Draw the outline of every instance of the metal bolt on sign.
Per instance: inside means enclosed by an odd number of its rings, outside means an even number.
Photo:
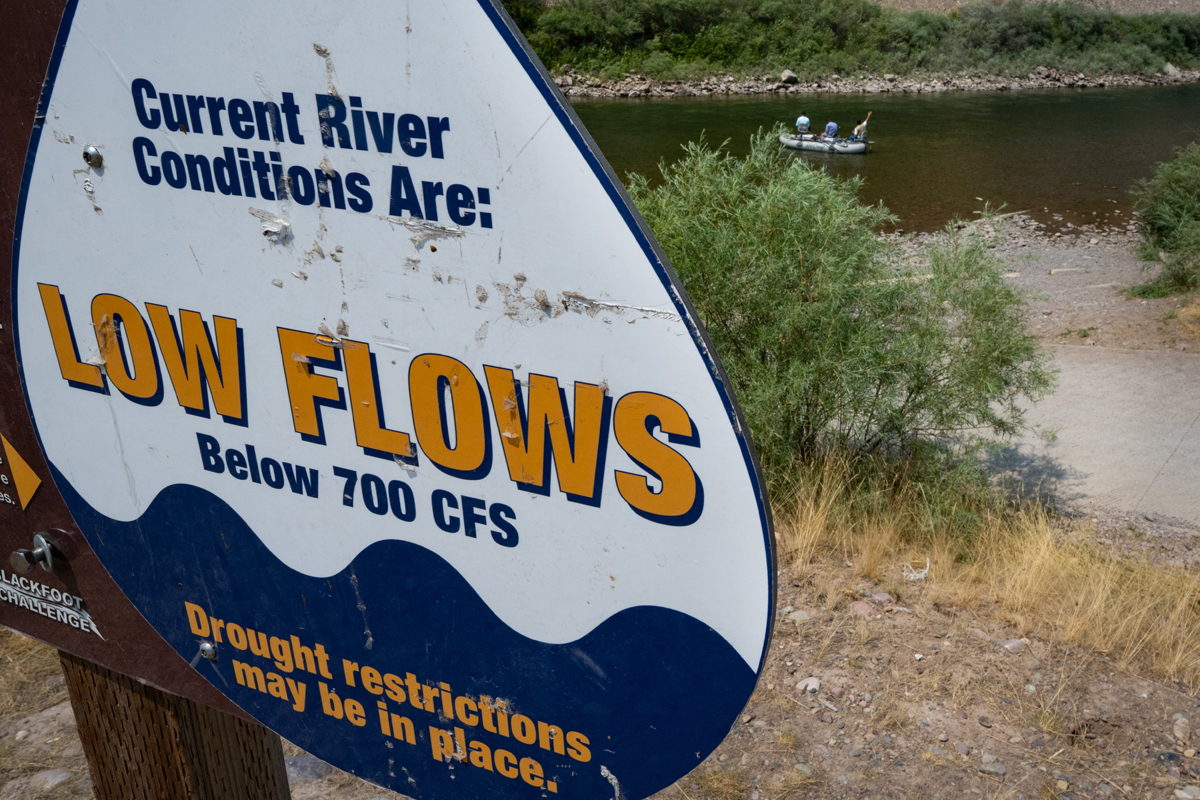
[[[91,167],[97,169],[101,168],[103,161],[103,156],[98,149],[93,145],[88,145],[83,152],[83,160]]]
[[[10,565],[14,571],[20,574],[30,574],[36,565],[40,565],[44,571],[53,571],[54,548],[52,543],[40,533],[33,536],[33,549],[20,549],[13,551],[10,557]]]

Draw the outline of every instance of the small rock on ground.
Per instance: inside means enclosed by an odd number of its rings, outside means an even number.
[[[40,772],[33,775],[18,778],[7,783],[0,791],[0,800],[18,800],[53,790],[70,779],[70,773],[64,770],[53,769]]]
[[[331,766],[312,755],[305,754],[285,758],[285,765],[289,784],[297,783],[302,781],[323,779],[331,773]]]
[[[861,616],[868,617],[872,616],[877,613],[877,609],[869,603],[862,601],[856,601],[850,605],[851,611]]]

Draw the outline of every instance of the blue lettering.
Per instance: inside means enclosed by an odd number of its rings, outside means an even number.
[[[475,202],[474,195],[468,187],[460,184],[452,184],[446,192],[446,200],[447,212],[452,221],[459,225],[466,226],[472,225],[476,219],[476,214],[470,211],[463,212],[463,209],[475,209]]]
[[[317,197],[312,176],[307,169],[299,166],[293,166],[288,171],[291,195],[296,202],[302,205],[311,205]]]
[[[442,133],[450,131],[450,122],[448,117],[431,117],[427,117],[429,125],[430,147],[432,157],[438,159],[444,159],[444,154],[442,138]]]
[[[226,450],[225,455],[225,459],[230,475],[238,480],[246,480],[248,476],[247,467],[248,465],[245,456],[238,450],[231,448]]]
[[[197,432],[198,441],[204,470],[220,474],[224,472],[225,465],[220,455],[220,445],[214,437]]]
[[[395,165],[392,168],[392,174],[389,212],[390,216],[401,217],[406,210],[410,216],[417,218],[423,218],[421,206],[417,193],[408,168],[403,166]]]
[[[446,507],[458,509],[458,499],[451,493],[444,490],[435,490],[432,495],[434,522],[444,532],[455,533],[460,530],[460,521],[458,517],[452,516],[447,519],[446,514]]]
[[[216,187],[221,194],[238,196],[242,194],[238,177],[235,154],[232,148],[226,147],[223,150],[224,157],[218,157],[213,159],[213,170],[215,175]]]
[[[157,155],[156,148],[150,140],[144,137],[136,137],[133,141],[133,149],[137,171],[142,180],[149,185],[158,185],[162,178],[161,170],[157,167],[147,168],[145,157],[149,156],[153,157]]]
[[[395,124],[395,113],[382,113],[382,125],[379,112],[367,111],[366,116],[369,127],[378,152],[383,153],[391,153],[393,144],[393,132]]]
[[[463,519],[466,537],[476,538],[476,527],[477,523],[487,524],[487,516],[478,512],[486,508],[486,502],[481,499],[466,496],[462,496],[462,501]]]
[[[401,521],[410,522],[415,518],[416,512],[414,495],[412,489],[405,483],[399,480],[392,480],[388,486],[388,495],[390,507],[393,515]]]
[[[251,139],[255,133],[253,123],[253,114],[250,104],[240,99],[234,99],[229,102],[228,111],[230,126],[235,136],[242,139]]]
[[[284,482],[283,470],[281,468],[279,463],[273,459],[265,458],[260,461],[263,479],[266,484],[272,488],[281,489]]]
[[[146,110],[144,99],[156,99],[157,94],[151,82],[145,79],[139,78],[134,80],[131,86],[131,91],[138,120],[145,128],[156,129],[161,125],[161,117],[157,109]]]
[[[346,190],[352,199],[348,201],[350,209],[362,213],[369,213],[373,207],[373,200],[370,194],[364,187],[369,186],[369,180],[366,176],[359,173],[349,173],[346,177]]]
[[[187,185],[188,180],[184,163],[182,157],[173,151],[165,151],[160,160],[164,176],[168,185],[174,188],[180,189]]]
[[[323,146],[331,148],[335,146],[333,133],[337,131],[337,145],[344,149],[351,149],[350,136],[345,123],[346,117],[346,107],[340,99],[331,95],[316,95],[317,112],[320,123]]]
[[[491,534],[494,541],[499,544],[506,547],[515,547],[519,542],[519,535],[517,529],[507,520],[515,520],[516,516],[514,511],[508,506],[503,504],[493,504],[490,509],[490,517],[492,522],[500,531],[492,530]]]
[[[295,494],[303,494],[315,499],[318,495],[318,471],[300,466],[293,468],[292,464],[284,461],[283,465],[290,488]]]
[[[422,181],[422,187],[423,203],[425,211],[425,218],[431,221],[438,221],[438,216],[436,199],[444,193],[443,188],[443,184],[440,182],[435,183],[427,181]]]
[[[399,119],[399,123],[397,127],[397,133],[402,150],[406,154],[413,157],[421,157],[427,152],[427,146],[424,140],[427,134],[424,123],[419,116],[412,114],[404,114]]]

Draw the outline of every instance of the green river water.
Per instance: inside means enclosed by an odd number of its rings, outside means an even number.
[[[576,100],[573,106],[619,176],[634,171],[657,178],[660,159],[676,160],[682,143],[704,136],[714,144],[727,140],[733,153],[745,153],[753,131],[780,123],[793,124],[801,109],[807,111],[817,129],[833,118],[846,134],[870,110],[871,154],[851,156],[812,153],[796,154],[841,176],[862,176],[864,201],[882,202],[898,216],[897,228],[916,231],[938,229],[956,215],[969,218],[987,202],[1047,220],[1055,213],[1074,223],[1118,224],[1130,218],[1129,188],[1135,180],[1149,175],[1155,163],[1170,159],[1175,148],[1200,139],[1200,85],[1004,92],[947,92],[938,94],[768,95],[713,97]]]

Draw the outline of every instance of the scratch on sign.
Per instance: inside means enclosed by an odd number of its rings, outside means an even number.
[[[678,321],[682,318],[678,314],[655,308],[608,302],[589,298],[578,292],[570,291],[563,291],[562,295],[567,306],[573,310],[578,310],[593,316],[598,310],[607,309],[617,312],[634,311],[653,318]]]
[[[419,249],[426,241],[444,238],[461,238],[466,234],[462,229],[443,226],[421,219],[416,219],[408,217],[404,218],[391,216],[385,216],[380,218],[403,227],[410,231],[414,235],[409,239]]]

